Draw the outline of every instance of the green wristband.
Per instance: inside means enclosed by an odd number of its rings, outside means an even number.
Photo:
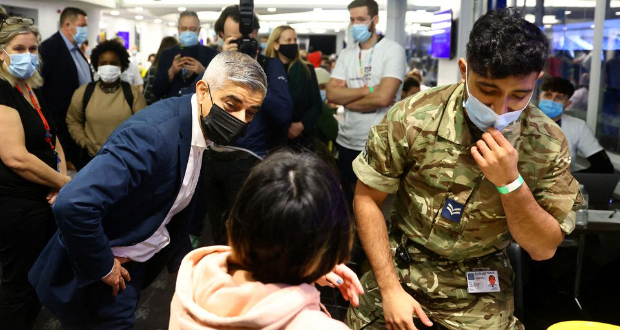
[[[519,174],[518,178],[514,181],[507,185],[503,187],[497,187],[497,190],[502,194],[507,194],[518,189],[524,182],[524,181],[521,175]]]
[[[373,87],[371,86],[369,86],[369,89],[370,93],[373,93],[374,91]]]

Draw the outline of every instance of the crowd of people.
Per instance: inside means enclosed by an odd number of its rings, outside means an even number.
[[[548,59],[548,39],[513,8],[490,11],[475,22],[467,46],[467,57],[459,59],[460,83],[428,88],[419,69],[408,70],[404,47],[378,33],[378,4],[373,0],[354,0],[348,6],[353,42],[336,57],[305,53],[299,48],[296,30],[286,25],[277,27],[249,52],[240,48],[240,7],[224,7],[214,27],[222,49],[203,46],[198,39],[200,20],[194,11],[180,13],[177,38],[164,37],[143,80],[122,39],[102,41],[86,53],[83,46],[89,31],[87,13],[71,6],[61,11],[59,31],[44,41],[32,19],[4,16],[0,28],[0,130],[4,138],[0,146],[0,325],[13,329],[31,329],[42,304],[68,329],[132,329],[140,293],[165,269],[179,273],[168,326],[172,329],[227,329],[241,327],[263,329],[417,329],[524,328],[513,314],[513,274],[504,250],[513,239],[536,260],[550,259],[563,238],[575,228],[575,211],[581,203],[578,184],[571,174],[571,157],[586,156],[593,172],[614,172],[610,161],[584,122],[563,113],[575,91],[571,82],[558,78],[544,80],[538,107],[530,102]],[[328,318],[313,283],[338,288],[351,305],[344,323]],[[358,275],[347,266],[357,235],[372,270]],[[385,219],[380,207],[390,193],[396,196],[389,219]],[[487,271],[491,286],[479,288],[475,277]],[[212,243],[201,237],[206,217],[212,232]],[[250,37],[257,39],[260,22],[255,15]],[[335,117],[338,106],[345,111],[339,123]],[[73,177],[67,176],[67,168],[78,171]]]

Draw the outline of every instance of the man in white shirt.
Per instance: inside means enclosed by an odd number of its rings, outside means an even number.
[[[575,172],[575,161],[578,156],[585,157],[590,163],[590,167],[578,172],[597,173],[614,173],[614,168],[608,156],[585,121],[575,117],[567,115],[563,113],[564,109],[570,107],[572,102],[570,99],[574,92],[574,87],[570,81],[559,77],[551,77],[544,80],[542,84],[541,89],[539,108],[559,125],[566,136],[569,147],[571,158],[571,171]]]
[[[201,169],[203,152],[211,142],[220,145],[232,144],[243,133],[261,105],[267,90],[266,75],[258,63],[248,56],[239,52],[224,52],[213,59],[204,76],[196,85],[196,93],[159,102],[134,115],[115,130],[97,156],[74,177],[73,184],[64,187],[53,207],[59,230],[52,238],[29,273],[29,278],[43,305],[60,320],[64,329],[132,329],[140,292],[150,284],[167,264],[170,272],[176,271],[183,256],[190,250],[189,235],[189,224],[198,203],[195,192]]]
[[[371,127],[379,122],[387,112],[389,106],[395,102],[398,91],[406,71],[406,62],[404,48],[395,42],[378,35],[376,29],[379,20],[377,3],[373,0],[354,0],[347,7],[350,14],[351,32],[355,43],[343,50],[332,73],[331,78],[327,86],[327,99],[331,102],[345,106],[344,122],[340,122],[338,136],[336,141],[339,153],[338,165],[340,170],[343,189],[349,203],[352,203],[353,191],[357,178],[352,168],[352,162],[364,148]]]

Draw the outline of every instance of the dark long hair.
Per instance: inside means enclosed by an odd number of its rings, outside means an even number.
[[[161,42],[158,50],[155,56],[155,58],[152,64],[153,67],[157,67],[161,54],[164,50],[175,46],[178,45],[178,40],[174,37],[168,36],[163,38]]]

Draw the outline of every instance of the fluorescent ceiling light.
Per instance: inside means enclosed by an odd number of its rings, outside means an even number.
[[[178,11],[183,12],[187,10],[187,8],[185,7],[178,7],[178,9],[177,7]]]
[[[620,16],[620,12],[618,12],[614,13],[618,16]]]
[[[117,16],[121,13],[117,10],[112,10],[111,12],[110,10],[110,15],[115,16]]]
[[[154,20],[154,23],[160,24],[161,22],[162,24],[162,20],[158,18]]]
[[[138,11],[143,11],[143,7],[135,7],[135,10]]]
[[[177,24],[174,22],[168,22],[167,25],[171,27],[173,27]]]
[[[269,12],[276,12],[277,9],[273,7],[271,7],[266,10]]]
[[[552,28],[552,25],[546,24],[544,26],[546,29],[551,28]]]
[[[340,29],[334,29],[335,34],[336,33],[340,32]]]
[[[569,15],[573,12],[571,11],[567,11],[569,10],[565,11],[565,15]]]
[[[141,15],[136,15],[135,18],[137,20],[142,20],[144,17]]]

